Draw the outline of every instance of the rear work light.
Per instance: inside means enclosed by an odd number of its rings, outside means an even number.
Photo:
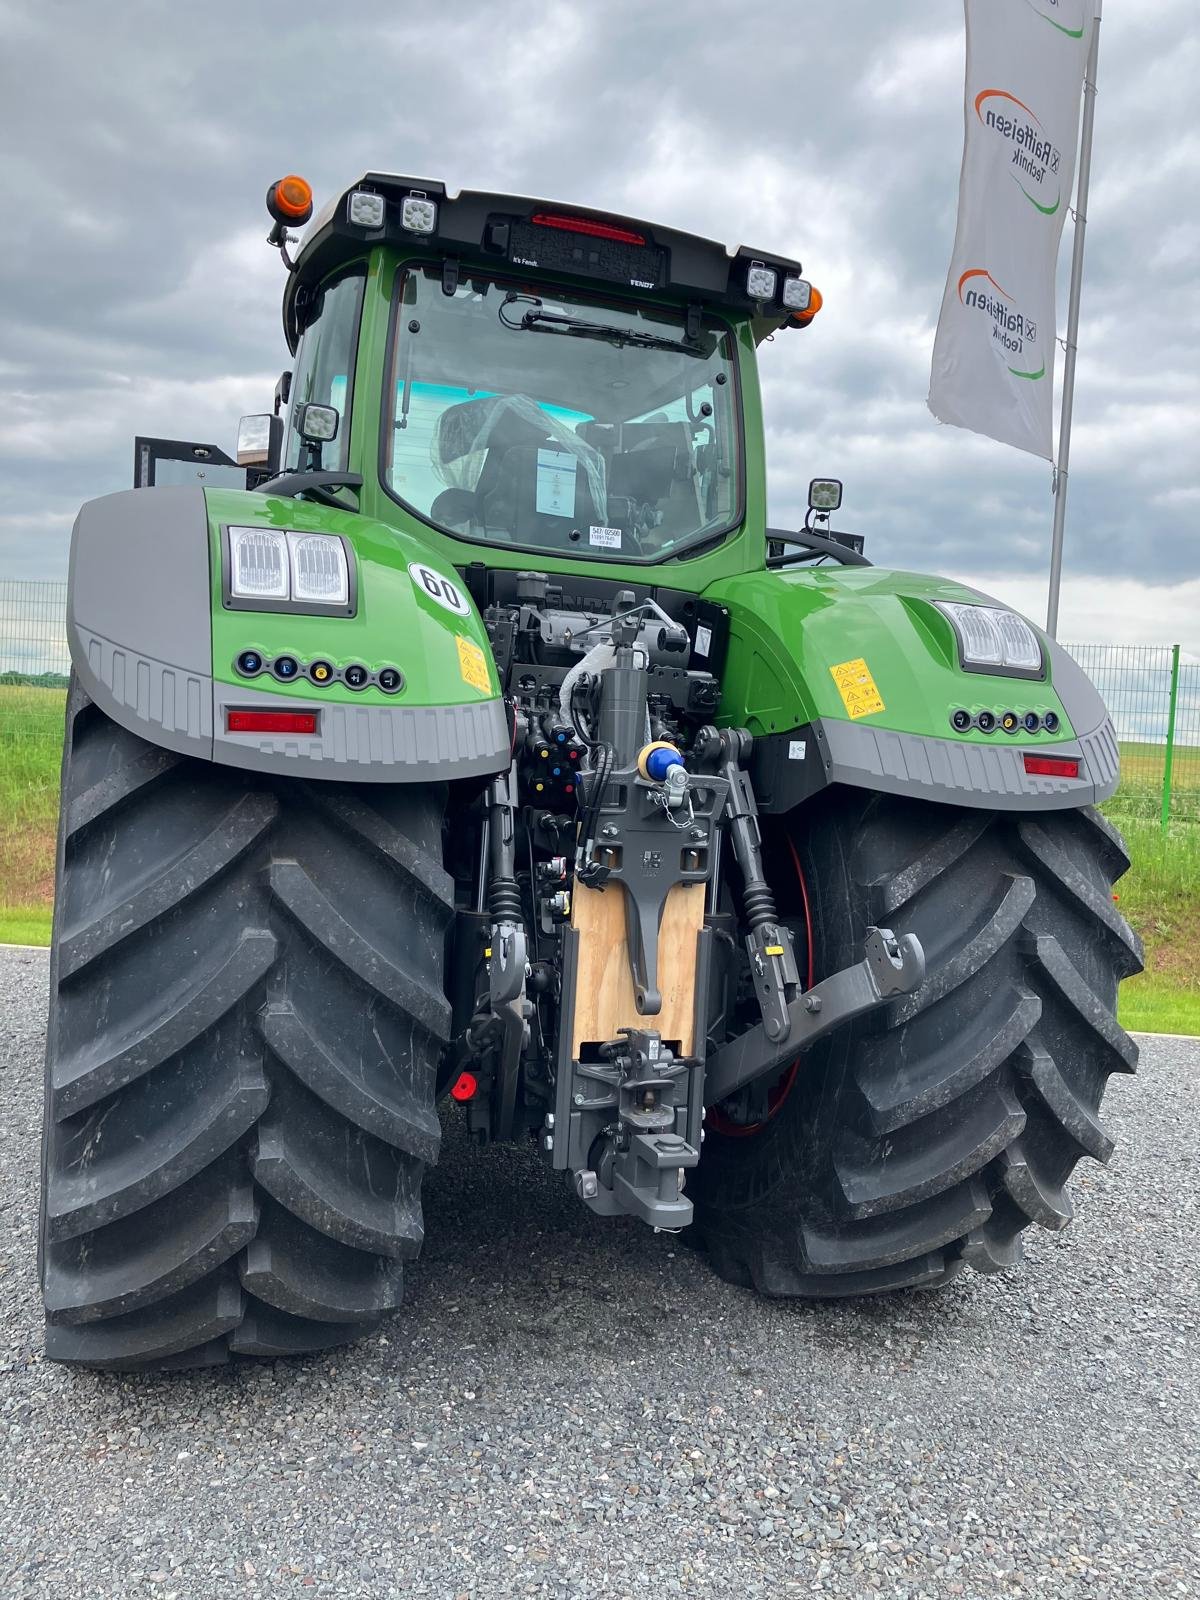
[[[534,225],[562,230],[597,238],[639,246],[645,245],[646,241],[642,235],[633,231],[591,219],[552,213],[536,213],[530,220]]]
[[[318,712],[237,710],[230,709],[226,714],[226,731],[232,733],[284,733],[314,735],[317,731]]]
[[[1078,758],[1050,757],[1025,753],[1023,757],[1025,770],[1028,775],[1068,778],[1073,779],[1078,778],[1080,763]]]

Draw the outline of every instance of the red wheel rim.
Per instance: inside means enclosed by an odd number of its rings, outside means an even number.
[[[760,1122],[741,1124],[724,1115],[717,1107],[708,1108],[704,1125],[725,1137],[744,1138],[756,1135],[778,1114],[788,1097],[798,1074],[800,1059],[799,1055],[769,1092],[766,1116]],[[814,986],[813,933],[810,903],[806,880],[793,839],[788,835],[787,843],[800,891],[806,931],[807,956],[806,991]]]

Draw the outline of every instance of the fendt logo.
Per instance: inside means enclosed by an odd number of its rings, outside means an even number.
[[[1082,37],[1086,20],[1086,15],[1083,0],[1025,0],[1037,15],[1070,38],[1077,39]]]
[[[996,136],[1010,153],[1010,175],[1027,200],[1042,214],[1052,216],[1058,211],[1061,201],[1060,171],[1061,167],[1061,152],[1046,135],[1039,119],[1029,106],[1006,90],[988,87],[975,96],[975,110],[981,125]]]
[[[1045,359],[1040,353],[1037,324],[1016,308],[1011,296],[1002,288],[985,268],[973,268],[962,273],[958,281],[958,298],[965,309],[985,313],[992,321],[992,338],[1002,346],[1008,371],[1019,378],[1035,381],[1045,377]],[[1021,361],[1019,366],[1011,364],[1010,358]]]

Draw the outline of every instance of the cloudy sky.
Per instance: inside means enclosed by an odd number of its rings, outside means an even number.
[[[0,199],[7,237],[0,261],[0,576],[61,577],[78,503],[130,483],[135,432],[233,443],[239,413],[265,409],[287,354],[280,329],[281,263],[264,242],[266,184],[289,170],[308,176],[320,201],[370,167],[588,204],[798,256],[827,299],[813,330],[763,347],[773,523],[796,523],[811,475],[845,479],[844,525],[865,534],[876,562],[956,574],[1043,617],[1052,507],[1048,464],[933,420],[925,405],[934,328],[952,241],[962,132],[962,0],[712,0],[701,6],[638,0],[468,0],[309,7],[258,0],[185,7],[165,0],[0,0]],[[1109,0],[1104,21],[1061,627],[1068,640],[1179,641],[1200,655],[1200,140],[1193,111],[1200,66],[1200,18],[1194,0]],[[1060,270],[1059,330],[1065,325],[1069,222]]]

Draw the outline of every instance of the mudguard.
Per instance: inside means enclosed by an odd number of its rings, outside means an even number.
[[[66,633],[75,670],[88,695],[115,721],[155,744],[224,764],[262,772],[357,781],[426,782],[484,775],[508,766],[510,735],[488,639],[477,611],[457,577],[413,535],[349,511],[260,493],[189,486],[125,491],[85,503],[72,534]],[[228,592],[226,531],[231,525],[338,534],[351,551],[354,578],[351,603],[341,614],[314,615],[280,602],[274,610],[254,610],[232,603]],[[236,731],[231,711],[314,712],[315,732]],[[375,680],[384,666],[398,668],[404,682],[396,693],[387,693]],[[252,676],[240,672],[236,661],[246,650],[259,653],[265,668]],[[279,681],[270,665],[288,655],[300,666],[292,681]],[[341,676],[350,665],[365,668],[366,686],[355,690]],[[333,669],[322,684],[306,676],[315,661]]]
[[[873,568],[841,567],[745,574],[715,583],[704,594],[729,610],[730,634],[722,686],[721,721],[747,726],[756,737],[754,778],[764,809],[783,811],[831,782],[961,805],[1024,811],[1074,807],[1101,801],[1116,790],[1120,755],[1111,722],[1097,691],[1069,655],[1031,623],[1043,644],[1043,671],[1022,676],[963,669],[952,626],[934,604],[936,600],[1001,604],[963,585],[933,577]],[[986,708],[997,718],[995,731],[956,731],[951,720],[957,709],[976,715]],[[1026,755],[1078,761],[1078,776],[1028,770]],[[1000,720],[1007,711],[1038,714],[1038,731],[1004,732]],[[1048,711],[1059,720],[1054,733],[1041,725]]]

